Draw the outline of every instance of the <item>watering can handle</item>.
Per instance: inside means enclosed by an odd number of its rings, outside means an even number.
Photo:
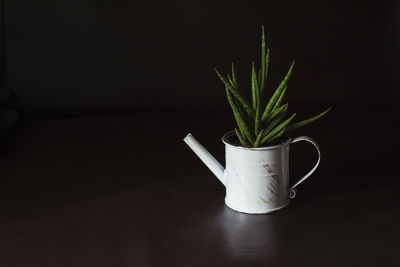
[[[290,198],[294,198],[296,194],[296,187],[310,176],[317,168],[320,162],[321,156],[319,145],[316,142],[316,141],[309,137],[305,136],[299,136],[301,137],[294,138],[291,143],[295,143],[301,141],[306,141],[314,145],[314,146],[317,150],[318,154],[318,158],[317,162],[311,170],[303,177],[299,180],[292,186],[290,188],[289,194]]]

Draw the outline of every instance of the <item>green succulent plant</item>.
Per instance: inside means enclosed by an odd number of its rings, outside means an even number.
[[[234,65],[232,62],[232,74],[224,76],[215,68],[217,75],[225,86],[228,101],[232,109],[238,128],[234,129],[241,145],[245,147],[256,147],[273,145],[280,141],[281,136],[291,131],[308,124],[324,116],[331,108],[329,108],[323,112],[310,118],[292,124],[292,122],[296,114],[288,115],[288,103],[282,104],[284,98],[287,90],[287,84],[292,73],[295,61],[293,61],[287,73],[270,98],[268,102],[264,102],[266,93],[265,86],[268,75],[270,52],[269,48],[266,49],[264,27],[262,27],[261,50],[261,68],[257,76],[254,63],[253,61],[251,68],[251,103],[247,101],[240,92]]]

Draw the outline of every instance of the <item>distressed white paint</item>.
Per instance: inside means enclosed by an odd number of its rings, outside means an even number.
[[[226,168],[225,170],[205,148],[189,133],[184,140],[225,186],[226,190],[225,202],[227,206],[237,211],[254,214],[260,214],[272,212],[288,205],[290,201],[290,197],[294,197],[295,193],[294,188],[302,182],[312,174],[318,166],[320,161],[320,151],[318,145],[313,139],[304,136],[293,139],[289,139],[285,142],[276,146],[256,148],[246,148],[230,144],[227,139],[235,133],[231,132],[224,135],[223,140],[225,147]],[[314,167],[302,178],[291,187],[289,185],[289,150],[290,144],[299,141],[307,141],[313,144],[316,148],[318,152],[318,160]]]

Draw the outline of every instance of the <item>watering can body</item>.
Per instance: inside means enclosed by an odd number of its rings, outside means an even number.
[[[300,141],[307,141],[313,144],[317,149],[319,157],[320,155],[319,147],[316,142],[308,137],[300,137],[293,139],[289,138],[279,145],[267,147],[253,148],[246,148],[232,144],[235,137],[235,132],[229,132],[223,136],[222,140],[225,145],[225,150],[226,168],[224,169],[206,149],[190,134],[183,139],[195,153],[217,177],[226,188],[226,193],[225,202],[227,206],[236,211],[253,214],[260,214],[273,212],[287,206],[295,195],[295,187],[311,175],[311,174],[318,166],[320,158],[312,170],[296,183],[292,186],[289,186],[289,152],[290,144]]]

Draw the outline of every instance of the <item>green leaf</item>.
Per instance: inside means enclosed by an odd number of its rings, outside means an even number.
[[[264,26],[262,26],[262,31],[261,50],[261,66],[260,85],[260,91],[262,92],[264,89],[265,84],[266,68],[266,60],[265,49],[266,45],[265,38]]]
[[[227,76],[229,82],[233,88],[237,90],[238,88],[235,84],[234,82],[229,75],[228,73]]]
[[[267,48],[266,59],[265,58],[266,63],[265,72],[265,82],[266,82],[268,75],[269,66],[270,60],[270,50],[271,49]],[[265,86],[265,83],[264,84]]]
[[[261,121],[259,109],[258,110],[257,108],[255,117],[255,121],[254,130],[256,136],[260,130],[261,126]]]
[[[254,120],[255,122],[254,126],[255,130],[255,134],[256,136],[259,132],[261,124],[261,117],[260,112],[261,114],[260,101],[260,89],[258,84],[257,77],[255,70],[254,61],[252,64],[252,74],[251,78],[252,84],[253,107],[253,110],[254,108],[256,112]]]
[[[283,134],[284,134],[286,128],[281,129],[278,133],[277,133],[269,140],[269,144],[272,144],[279,139],[282,135]]]
[[[261,130],[256,139],[253,145],[253,147],[258,147],[260,144],[263,133],[263,130]]]
[[[237,123],[240,131],[241,131],[242,135],[246,137],[249,142],[252,143],[254,142],[254,138],[251,132],[250,128],[246,123],[243,118],[233,98],[232,97],[231,93],[228,88],[226,88],[226,92],[228,100],[229,103],[232,109]]]
[[[235,70],[233,61],[232,64],[232,78],[234,83],[237,89],[239,87],[238,84]]]
[[[251,81],[252,99],[252,104],[253,110],[256,110],[257,102],[258,91],[258,87],[257,78],[255,72],[254,62],[252,62],[251,75]]]
[[[265,59],[265,66],[266,64],[265,70],[264,87],[265,88],[260,89],[260,98],[263,99],[266,95],[266,90],[265,90],[267,78],[268,77],[268,73],[270,57],[270,51],[268,47],[267,49],[267,53]],[[263,102],[261,102],[261,106],[260,104],[262,111],[265,107],[265,106]],[[261,73],[261,68],[260,71]]]
[[[277,125],[281,123],[287,112],[287,109],[283,109],[280,113],[277,114],[274,118],[270,120],[265,124],[267,126],[265,127],[264,128],[264,136],[265,136],[270,133],[270,131],[274,129]]]
[[[313,122],[318,119],[325,115],[327,112],[331,110],[331,107],[329,108],[323,112],[315,116],[310,118],[293,124],[288,126],[285,132],[287,132],[286,133],[298,128],[306,125]]]
[[[237,99],[233,98],[233,100],[238,110],[240,115],[243,120],[243,121],[247,126],[249,130],[249,131],[253,132],[254,130],[254,122],[251,118],[243,108],[240,104]]]
[[[263,114],[268,114],[272,109],[282,93],[291,75],[294,65],[294,60],[286,75],[278,87],[275,91],[267,105]]]
[[[236,127],[235,130],[235,131],[238,138],[242,146],[246,147],[249,146],[249,145],[242,135],[237,129]]]
[[[253,118],[254,118],[254,112],[250,107],[247,101],[242,97],[238,91],[233,87],[232,86],[228,80],[227,81],[223,75],[215,68],[216,73],[219,78],[225,85],[225,86],[240,103],[249,115]]]
[[[296,114],[296,113],[276,127],[271,131],[261,140],[261,144],[267,143],[270,139],[274,137],[274,135],[278,133],[284,128],[292,121]]]
[[[261,110],[257,109],[256,114],[254,125],[254,132],[256,136],[257,134],[260,130],[261,128],[261,124],[260,111]]]
[[[273,113],[275,109],[276,110],[281,104],[285,95],[287,90],[287,86],[285,86],[282,93],[280,95],[273,108],[272,107],[272,111]]]
[[[253,121],[251,118],[251,117],[242,106],[239,101],[235,98],[233,100],[239,112],[241,117],[246,124],[247,125],[248,125],[251,131],[253,130],[254,126],[254,122],[251,121]],[[233,83],[234,83],[233,79],[230,78],[229,73],[227,76],[231,85],[237,89],[239,88],[235,87]]]
[[[265,125],[267,124],[276,118],[280,116],[285,113],[286,113],[288,106],[287,102],[286,104],[282,105],[282,106],[275,110],[266,117],[262,117],[262,121],[263,121]]]

